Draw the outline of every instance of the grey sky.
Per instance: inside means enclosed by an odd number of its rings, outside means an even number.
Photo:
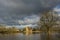
[[[53,7],[55,7],[58,4],[60,3],[60,0],[0,0],[0,24],[7,24],[7,25],[18,25],[20,23],[18,22],[20,20],[21,21],[22,19],[23,23],[28,24],[28,22],[27,23],[25,23],[25,18],[29,19],[29,20],[33,19],[33,22],[31,21],[32,23],[36,23],[36,22],[34,22],[35,19],[38,20],[37,18],[39,17],[39,15],[41,12],[45,11],[46,9],[53,9]],[[29,17],[31,17],[32,16],[33,17],[34,15],[36,15],[35,17],[36,17],[36,18],[31,18],[31,19]],[[28,18],[27,17],[28,16]],[[33,15],[33,16],[32,15]]]

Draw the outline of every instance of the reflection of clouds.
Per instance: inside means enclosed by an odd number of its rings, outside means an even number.
[[[35,15],[30,16],[24,17],[24,20],[18,20],[19,24],[30,24],[37,23],[39,20],[39,16]]]

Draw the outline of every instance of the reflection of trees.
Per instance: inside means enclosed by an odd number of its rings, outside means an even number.
[[[56,12],[50,11],[46,11],[48,12],[43,12],[45,13],[41,16],[39,24],[40,28],[41,31],[46,32],[47,36],[47,40],[51,40],[49,38],[49,34],[50,28],[54,26],[55,25],[56,25],[57,20],[58,16]]]

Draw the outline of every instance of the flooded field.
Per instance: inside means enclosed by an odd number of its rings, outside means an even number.
[[[14,34],[0,34],[0,40],[47,40],[46,38],[46,34],[42,33],[31,33],[33,34],[25,33],[18,33]],[[60,40],[60,34],[56,33],[52,33],[50,36],[50,39],[49,40]]]

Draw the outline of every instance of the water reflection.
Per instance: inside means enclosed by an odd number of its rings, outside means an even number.
[[[50,34],[49,35],[49,36],[45,33],[41,33],[40,38],[41,36],[41,40],[48,40],[47,37],[49,37],[49,39],[50,40],[60,40],[60,33],[54,32]]]
[[[0,40],[46,40],[46,34],[44,33],[35,32],[31,33],[27,33],[23,32],[25,33],[19,33],[7,34],[0,34]],[[59,34],[57,33],[52,33],[50,36],[50,40],[60,40],[60,32]]]

